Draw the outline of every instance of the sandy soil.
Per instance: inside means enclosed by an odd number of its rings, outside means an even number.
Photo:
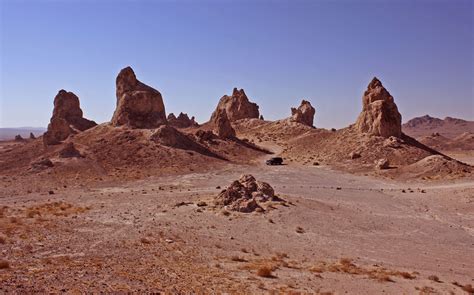
[[[50,193],[43,191],[10,195],[7,189],[0,191],[1,210],[0,215],[0,292],[11,293],[105,291],[164,291],[172,293],[267,293],[271,291],[312,293],[391,294],[469,294],[474,284],[474,251],[474,182],[464,180],[430,183],[403,183],[334,171],[325,166],[305,166],[294,164],[279,166],[229,164],[211,171],[124,181],[116,180],[87,186],[79,184],[56,188]],[[243,173],[249,173],[273,186],[277,194],[289,203],[262,213],[236,213],[212,209],[212,198]],[[2,182],[16,186],[10,176],[3,176]]]

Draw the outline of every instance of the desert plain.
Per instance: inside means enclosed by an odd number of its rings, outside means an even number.
[[[307,99],[285,119],[269,122],[260,115],[258,105],[249,101],[244,91],[237,89],[221,98],[209,121],[201,124],[184,114],[167,116],[160,92],[136,79],[133,69],[126,67],[117,76],[117,108],[110,122],[99,124],[84,118],[77,96],[64,90],[59,91],[54,101],[53,115],[46,134],[0,141],[0,293],[92,293],[244,294],[474,294],[474,184],[473,167],[474,149],[473,122],[450,118],[443,120],[425,116],[403,124],[394,99],[377,78],[372,79],[362,97],[364,107],[355,123],[345,128],[328,130],[312,126],[316,110]],[[276,156],[284,158],[284,165],[265,165],[266,160]]]

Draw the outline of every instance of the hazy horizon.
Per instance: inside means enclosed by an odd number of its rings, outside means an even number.
[[[290,107],[298,106],[302,99],[308,99],[316,109],[314,126],[325,128],[342,128],[354,122],[361,109],[361,97],[372,77],[377,76],[394,97],[404,122],[412,118],[425,115],[442,118],[449,116],[474,121],[473,3],[469,1],[421,1],[224,1],[102,1],[98,3],[91,1],[1,1],[0,95],[0,128],[13,128],[20,126],[46,127],[51,116],[54,97],[61,88],[73,92],[79,97],[85,117],[100,123],[109,121],[115,108],[115,78],[121,68],[131,65],[139,80],[162,92],[167,114],[184,112],[202,122],[207,121],[222,95],[231,94],[234,87],[243,88],[251,101],[256,102],[264,119],[275,120],[290,116]]]

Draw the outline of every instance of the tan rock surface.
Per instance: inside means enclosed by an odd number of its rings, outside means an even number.
[[[214,121],[220,110],[225,110],[229,119],[231,122],[242,119],[259,118],[259,106],[255,103],[250,102],[243,89],[238,90],[237,88],[234,88],[231,96],[225,95],[221,98],[216,109],[213,113],[211,117],[211,121]]]
[[[393,98],[387,90],[383,86],[381,82],[377,78],[373,78],[363,96],[363,109],[359,116],[355,125],[357,130],[362,133],[366,133],[377,136],[388,137],[392,136],[401,137],[401,116],[395,103]]]
[[[63,90],[60,90],[54,100],[54,105],[53,114],[48,127],[47,131],[43,136],[43,141],[45,145],[52,145],[57,144],[69,137],[72,134],[89,129],[97,125],[94,121],[83,118],[83,113],[80,107],[79,98],[74,93]]]
[[[162,97],[160,92],[153,88],[139,81],[131,67],[126,67],[120,71],[116,79],[116,86],[117,106],[111,121],[112,125],[117,126],[125,125],[134,128],[155,128],[166,123],[166,115]]]
[[[313,107],[312,106],[310,102],[305,100],[303,100],[298,108],[291,108],[291,114],[290,121],[299,123],[312,127],[315,113],[315,108]]]

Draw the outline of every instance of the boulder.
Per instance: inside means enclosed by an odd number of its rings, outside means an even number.
[[[190,119],[187,114],[181,112],[177,117],[172,113],[169,114],[167,118],[168,122],[168,124],[176,128],[184,128],[196,126],[200,126],[195,121],[194,115],[191,119]]]
[[[149,86],[139,81],[136,77],[134,72],[131,67],[126,67],[120,71],[116,79],[116,91],[117,103],[115,111],[111,121],[112,125],[116,126],[120,126],[124,125],[133,128],[156,128],[167,123],[166,115],[162,97],[160,92]]]
[[[198,141],[202,142],[211,141],[216,137],[214,133],[212,131],[208,130],[198,130],[197,132],[196,130],[195,136],[197,137]]]
[[[402,133],[401,130],[401,116],[395,103],[393,98],[378,79],[374,77],[364,94],[363,99],[363,108],[355,124],[356,129],[361,133],[367,133],[372,135],[385,137],[387,138],[391,136],[400,137]]]
[[[313,123],[315,112],[315,108],[311,106],[310,102],[305,100],[303,100],[298,108],[291,108],[291,114],[290,121],[295,122],[297,122],[308,126],[313,127]]]
[[[230,121],[233,122],[237,120],[249,118],[259,118],[259,106],[255,103],[250,102],[245,93],[243,89],[237,90],[239,89],[235,88],[233,90],[232,96],[224,95],[220,100],[216,109],[213,113],[211,117],[211,121],[214,121],[220,110],[225,110]]]
[[[351,152],[349,156],[350,156],[350,159],[356,159],[361,157],[361,154],[357,152]]]
[[[212,119],[212,123],[214,127],[214,132],[216,133],[218,137],[223,138],[230,138],[235,137],[235,131],[232,126],[230,120],[229,120],[225,109],[217,109],[213,115]]]
[[[215,199],[215,204],[218,206],[223,206],[230,210],[247,213],[255,211],[257,208],[264,209],[260,206],[267,201],[280,201],[280,199],[275,196],[273,188],[267,183],[258,181],[251,175],[242,175],[239,180],[234,181],[228,188],[222,191]]]
[[[79,98],[74,93],[63,90],[60,90],[54,100],[54,107],[52,116],[46,132],[43,136],[44,145],[49,145],[58,144],[73,134],[83,131],[98,125],[93,121],[83,118],[83,113],[80,107]]]
[[[81,153],[77,150],[72,142],[68,142],[64,147],[64,148],[59,151],[59,157],[62,158],[78,158],[82,157]]]
[[[379,159],[376,163],[376,168],[379,170],[388,169],[389,167],[389,163],[388,159]]]

